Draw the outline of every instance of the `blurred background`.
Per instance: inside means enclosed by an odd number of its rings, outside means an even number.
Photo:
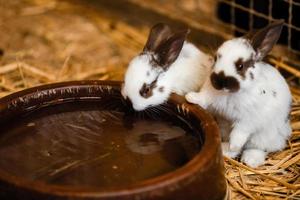
[[[51,82],[86,79],[106,79],[121,80],[128,63],[133,56],[140,52],[146,40],[150,27],[157,22],[166,22],[177,28],[188,26],[192,31],[188,38],[204,51],[212,54],[222,41],[235,36],[239,36],[251,30],[265,26],[274,19],[284,19],[286,23],[278,45],[272,53],[274,57],[270,58],[270,62],[287,67],[289,72],[298,66],[300,47],[299,27],[300,23],[300,2],[292,0],[147,0],[50,0],[0,0],[0,96],[6,95],[14,91],[40,84]]]
[[[288,148],[284,151],[276,154],[271,154],[265,165],[261,167],[259,171],[250,171],[237,162],[225,161],[226,175],[230,188],[232,199],[300,199],[300,192],[281,184],[280,179],[292,184],[300,184],[300,158],[298,153],[300,149],[300,110],[300,90],[298,89],[300,73],[299,69],[300,63],[300,0],[294,0],[8,0],[0,0],[0,97],[25,88],[47,83],[74,80],[92,79],[105,80],[122,80],[128,62],[136,55],[141,52],[151,26],[158,22],[165,22],[176,28],[188,26],[191,30],[188,39],[205,52],[213,54],[216,48],[225,40],[265,26],[272,21],[278,19],[284,19],[285,23],[282,34],[277,45],[273,50],[267,61],[279,69],[287,79],[293,94],[292,124],[294,132]]]

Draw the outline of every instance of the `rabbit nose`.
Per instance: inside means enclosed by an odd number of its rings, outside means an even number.
[[[213,72],[210,77],[212,85],[215,89],[220,90],[224,88],[225,86],[225,76],[221,76],[223,75],[222,73],[218,73],[218,74],[214,72]]]
[[[224,72],[222,71],[218,73],[213,72],[210,77],[211,82],[213,87],[218,90],[228,89],[231,92],[237,92],[235,91],[239,90],[239,83],[237,79],[231,76],[225,76]]]

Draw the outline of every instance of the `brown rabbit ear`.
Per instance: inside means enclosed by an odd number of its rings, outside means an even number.
[[[152,27],[147,41],[144,47],[143,51],[148,51],[155,52],[158,47],[169,38],[172,34],[172,32],[169,26],[163,23],[158,23]]]
[[[258,30],[257,32],[250,34],[245,37],[248,37],[252,46],[256,52],[257,54],[256,61],[261,60],[271,51],[273,47],[277,42],[280,36],[281,32],[284,23],[283,19],[279,21],[275,22],[262,29]]]
[[[180,53],[182,49],[183,45],[188,33],[189,33],[189,29],[185,29],[185,30],[178,32],[174,34],[165,42],[160,45],[155,52],[155,55],[157,55],[157,64],[165,70],[167,70],[170,65],[176,60]]]

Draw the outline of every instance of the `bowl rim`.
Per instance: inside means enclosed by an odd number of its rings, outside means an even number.
[[[103,198],[124,196],[157,190],[164,187],[173,186],[180,181],[184,181],[187,180],[195,174],[199,173],[199,171],[206,171],[210,166],[209,164],[211,159],[220,151],[220,145],[221,141],[219,131],[217,124],[213,118],[209,113],[199,106],[187,103],[182,97],[172,94],[168,102],[177,106],[177,109],[182,112],[190,112],[202,122],[201,125],[205,139],[204,143],[199,153],[198,153],[187,163],[183,166],[175,170],[159,176],[141,181],[127,186],[121,186],[102,188],[90,186],[86,187],[82,186],[66,186],[50,184],[37,180],[29,180],[22,177],[9,174],[0,168],[0,181],[28,190],[40,193],[54,195],[64,197],[80,197]],[[19,97],[32,94],[46,90],[80,86],[86,87],[93,86],[111,86],[120,89],[122,82],[120,81],[110,81],[89,80],[85,81],[72,81],[48,84],[30,88],[13,93],[0,99],[0,107],[7,106],[9,102]]]

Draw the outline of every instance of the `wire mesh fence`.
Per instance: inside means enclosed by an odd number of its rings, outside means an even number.
[[[275,20],[284,19],[285,22],[281,36],[278,42],[279,43],[287,46],[288,51],[295,53],[299,56],[300,54],[300,0],[218,0],[217,11],[218,18],[229,25],[234,32],[237,37],[249,31],[266,26],[269,23]]]
[[[252,30],[261,28],[273,21],[283,19],[285,23],[283,28],[282,33],[277,46],[272,53],[276,58],[294,65],[298,67],[300,64],[300,0],[144,0],[143,3],[161,12],[164,10],[167,15],[182,21],[188,22],[189,25],[199,25],[206,30],[212,33],[227,39],[233,36],[240,36]],[[129,0],[140,3],[141,5],[141,1],[135,0]]]

